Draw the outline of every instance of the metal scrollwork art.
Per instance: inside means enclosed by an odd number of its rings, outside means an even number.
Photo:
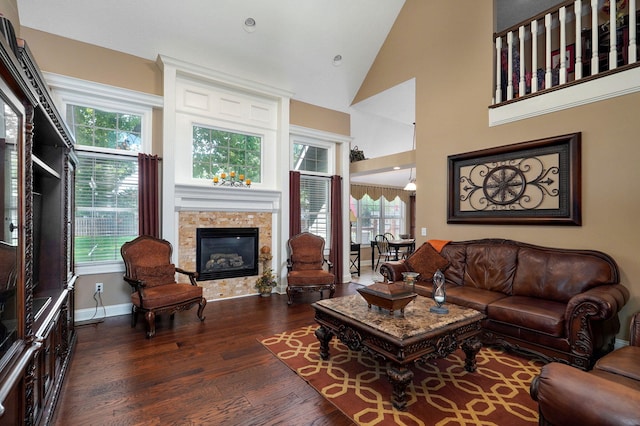
[[[509,224],[581,225],[581,132],[454,155],[448,157],[449,188],[448,223]]]

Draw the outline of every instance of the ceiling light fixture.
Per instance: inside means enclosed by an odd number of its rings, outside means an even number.
[[[404,190],[409,191],[416,191],[417,187],[416,188],[415,178],[412,178],[413,166],[410,170],[410,172],[409,181],[404,188]],[[416,135],[415,122],[412,124],[414,125],[413,134],[413,143],[414,159],[415,157],[415,149]]]
[[[339,53],[338,55],[335,55],[333,59],[333,65],[336,66],[340,66],[342,63],[343,58],[342,57]]]
[[[244,22],[243,27],[246,32],[251,33],[255,31],[256,29],[256,22],[254,18],[250,17],[246,18]]]

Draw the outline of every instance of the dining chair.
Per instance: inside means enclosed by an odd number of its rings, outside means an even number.
[[[385,258],[384,259],[385,262],[391,260],[395,255],[395,253],[391,251],[388,238],[383,234],[379,234],[375,236],[375,246],[378,253],[376,264],[373,270],[377,270],[381,259]]]

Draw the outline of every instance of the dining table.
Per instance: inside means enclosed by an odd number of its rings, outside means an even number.
[[[404,248],[408,248],[409,254],[415,250],[415,239],[410,238],[408,239],[392,239],[388,240],[389,247],[390,251],[393,250],[394,254],[394,260],[399,260],[400,249]],[[375,262],[375,252],[376,242],[371,240],[371,249],[372,268],[374,268]]]

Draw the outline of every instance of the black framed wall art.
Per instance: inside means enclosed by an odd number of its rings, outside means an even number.
[[[581,225],[581,132],[569,134],[448,156],[448,223],[501,224]]]

